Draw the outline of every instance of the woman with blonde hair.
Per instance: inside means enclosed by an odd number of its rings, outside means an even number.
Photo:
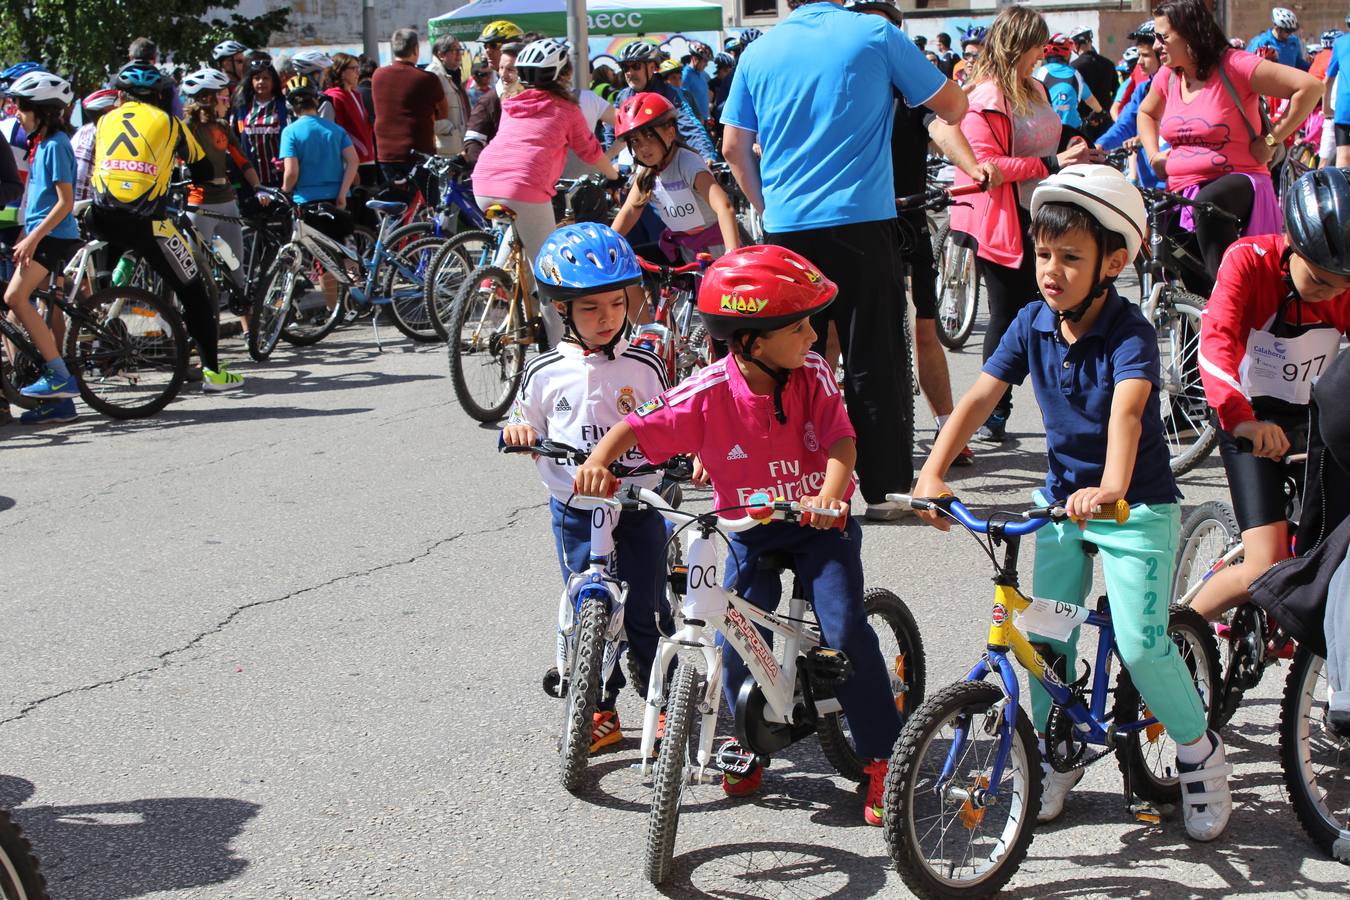
[[[976,250],[976,268],[985,285],[990,317],[983,344],[983,359],[989,359],[1019,310],[1037,296],[1033,246],[1029,233],[1031,196],[1038,183],[1064,166],[1098,160],[1099,154],[1078,137],[1060,151],[1062,125],[1041,84],[1033,76],[1050,33],[1043,17],[1028,7],[1013,5],[1002,9],[989,30],[982,52],[973,63],[966,85],[970,107],[959,126],[980,163],[994,163],[1003,176],[1002,184],[968,198],[970,205],[953,206],[951,217],[955,239]],[[1012,405],[1010,389],[975,437],[979,440],[1001,444]],[[957,170],[956,185],[972,183],[969,175]]]

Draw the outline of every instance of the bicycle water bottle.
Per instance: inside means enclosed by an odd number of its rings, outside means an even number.
[[[226,265],[231,272],[236,272],[239,268],[239,263],[228,243],[218,234],[213,236],[212,247],[215,252]]]
[[[113,285],[119,287],[127,285],[130,281],[135,267],[134,261],[128,256],[123,256],[119,261],[113,272],[111,277]]]

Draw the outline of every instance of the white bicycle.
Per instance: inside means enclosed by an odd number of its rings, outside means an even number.
[[[660,884],[670,872],[682,798],[687,786],[718,782],[725,774],[742,775],[796,741],[817,733],[826,757],[844,776],[861,782],[865,763],[854,748],[834,689],[852,675],[852,664],[842,652],[823,645],[819,624],[807,615],[808,598],[797,583],[786,616],[761,610],[721,585],[715,540],[771,520],[798,522],[803,512],[834,517],[842,514],[755,495],[746,507],[750,514],[735,520],[720,519],[716,512],[696,513],[675,509],[651,490],[630,488],[612,499],[586,498],[587,502],[617,508],[653,508],[681,532],[688,530],[687,564],[671,574],[673,587],[683,599],[675,613],[675,633],[661,638],[648,685],[641,751],[643,777],[653,775],[655,789],[648,825],[645,872],[652,884]],[[914,618],[902,601],[888,590],[872,589],[864,595],[866,614],[879,639],[883,658],[890,661],[890,682],[897,709],[903,714],[922,701],[924,662],[922,644]],[[744,682],[735,709],[737,739],[713,749],[722,694],[722,656],[716,640],[719,633],[746,663],[750,677]],[[768,553],[761,564],[781,573],[789,561]],[[663,707],[667,715],[659,755],[655,755],[658,723]],[[778,655],[759,629],[778,636]],[[664,674],[679,660],[670,684]]]

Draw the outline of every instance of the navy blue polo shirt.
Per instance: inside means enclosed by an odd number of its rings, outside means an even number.
[[[1111,289],[1094,327],[1071,346],[1062,338],[1054,312],[1042,299],[1023,307],[982,370],[1009,384],[1021,384],[1029,373],[1046,430],[1048,461],[1046,489],[1055,500],[1063,500],[1078,489],[1100,485],[1106,460],[1108,427],[1115,384],[1124,380],[1143,378],[1152,384],[1150,399],[1144,408],[1138,451],[1126,498],[1130,504],[1171,504],[1181,497],[1169,465],[1158,394],[1161,382],[1157,334],[1140,310]]]

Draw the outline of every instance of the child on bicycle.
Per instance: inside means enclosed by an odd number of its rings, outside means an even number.
[[[507,446],[531,446],[543,437],[587,451],[642,403],[659,395],[666,388],[665,363],[650,350],[628,345],[625,287],[640,282],[641,270],[627,241],[602,223],[579,223],[560,228],[547,238],[535,260],[534,271],[541,298],[553,302],[565,328],[565,338],[551,351],[538,356],[527,365],[502,438]],[[628,642],[644,692],[658,646],[657,611],[660,604],[664,618],[664,571],[666,531],[660,515],[652,510],[623,512],[613,533],[617,556],[617,577],[629,585],[623,620]],[[591,511],[567,506],[573,492],[572,466],[540,457],[537,461],[542,480],[549,491],[555,545],[565,584],[571,572],[585,572],[590,549]],[[623,739],[615,703],[625,680],[620,665],[604,689],[592,727],[591,753]],[[628,479],[639,486],[655,488],[661,479],[659,474]],[[636,467],[645,461],[639,452],[627,453],[623,463]]]
[[[78,386],[59,351],[57,339],[31,301],[31,296],[54,272],[60,273],[80,246],[80,231],[72,214],[76,163],[65,114],[74,96],[69,83],[57,76],[35,70],[24,75],[11,85],[7,94],[16,100],[18,120],[29,136],[29,176],[24,215],[25,235],[12,250],[17,271],[5,291],[5,300],[43,357],[43,374],[37,381],[20,389],[21,395],[47,401],[21,415],[21,424],[65,423],[77,418],[73,398],[79,395]]]
[[[1049,470],[1037,503],[1058,503],[1080,520],[1124,497],[1132,507],[1126,524],[1098,521],[1046,525],[1037,532],[1033,592],[1039,598],[1082,605],[1091,586],[1092,568],[1083,548],[1085,537],[1100,549],[1119,655],[1149,707],[1176,743],[1186,831],[1196,840],[1214,840],[1224,831],[1232,809],[1224,747],[1218,735],[1207,729],[1206,713],[1187,667],[1167,633],[1170,580],[1179,525],[1178,489],[1170,470],[1159,405],[1160,364],[1156,334],[1139,309],[1117,294],[1112,282],[1139,251],[1146,225],[1144,199],[1119,171],[1103,165],[1071,165],[1044,180],[1033,193],[1031,232],[1035,242],[1037,280],[1044,299],[1024,307],[939,436],[915,486],[915,496],[936,497],[950,493],[941,475],[1008,388],[1030,375],[1045,424]],[[1046,767],[1039,821],[1056,819],[1083,770],[1058,773]],[[1036,682],[1030,684],[1034,719],[1045,757],[1045,731],[1051,703],[1048,693]],[[1046,641],[1053,654],[1062,654],[1069,677],[1076,671],[1076,631],[1069,642]],[[920,515],[944,531],[949,525],[932,513]]]
[[[699,252],[709,252],[715,257],[740,246],[737,221],[730,199],[716,182],[705,161],[684,145],[679,136],[674,106],[662,95],[645,91],[629,97],[618,106],[615,137],[624,139],[639,166],[624,204],[614,222],[614,230],[625,235],[637,223],[645,206],[651,205],[666,228],[659,243],[669,258],[674,259],[677,247],[686,262],[692,261]]]
[[[1226,252],[1202,319],[1200,369],[1207,400],[1218,414],[1220,450],[1243,543],[1244,561],[1213,574],[1192,601],[1192,608],[1211,620],[1248,600],[1247,587],[1271,566],[1289,556],[1284,459],[1293,444],[1289,432],[1307,434],[1311,385],[1336,356],[1342,336],[1350,330],[1350,182],[1344,169],[1328,168],[1307,172],[1286,192],[1283,201],[1285,233],[1238,239]]]
[[[847,513],[854,488],[855,436],[830,366],[810,349],[817,337],[809,318],[829,307],[838,289],[807,260],[791,250],[774,246],[751,246],[727,253],[707,270],[698,298],[699,310],[711,336],[728,342],[733,352],[640,407],[610,431],[575,475],[578,494],[608,496],[617,486],[607,464],[638,447],[650,459],[696,453],[713,481],[715,508],[739,511],[756,492]],[[837,689],[859,756],[870,759],[864,817],[869,824],[880,825],[887,761],[901,725],[876,635],[867,623],[863,603],[860,527],[850,518],[841,531],[835,519],[812,517],[806,529],[778,521],[731,536],[726,586],[760,608],[772,611],[780,601],[781,585],[775,573],[757,571],[756,561],[765,553],[788,553],[819,618],[824,644],[846,653],[855,673]],[[729,708],[733,708],[748,670],[736,652],[724,647],[723,687]],[[726,794],[741,797],[758,790],[764,770],[758,766],[742,777],[724,776]]]

